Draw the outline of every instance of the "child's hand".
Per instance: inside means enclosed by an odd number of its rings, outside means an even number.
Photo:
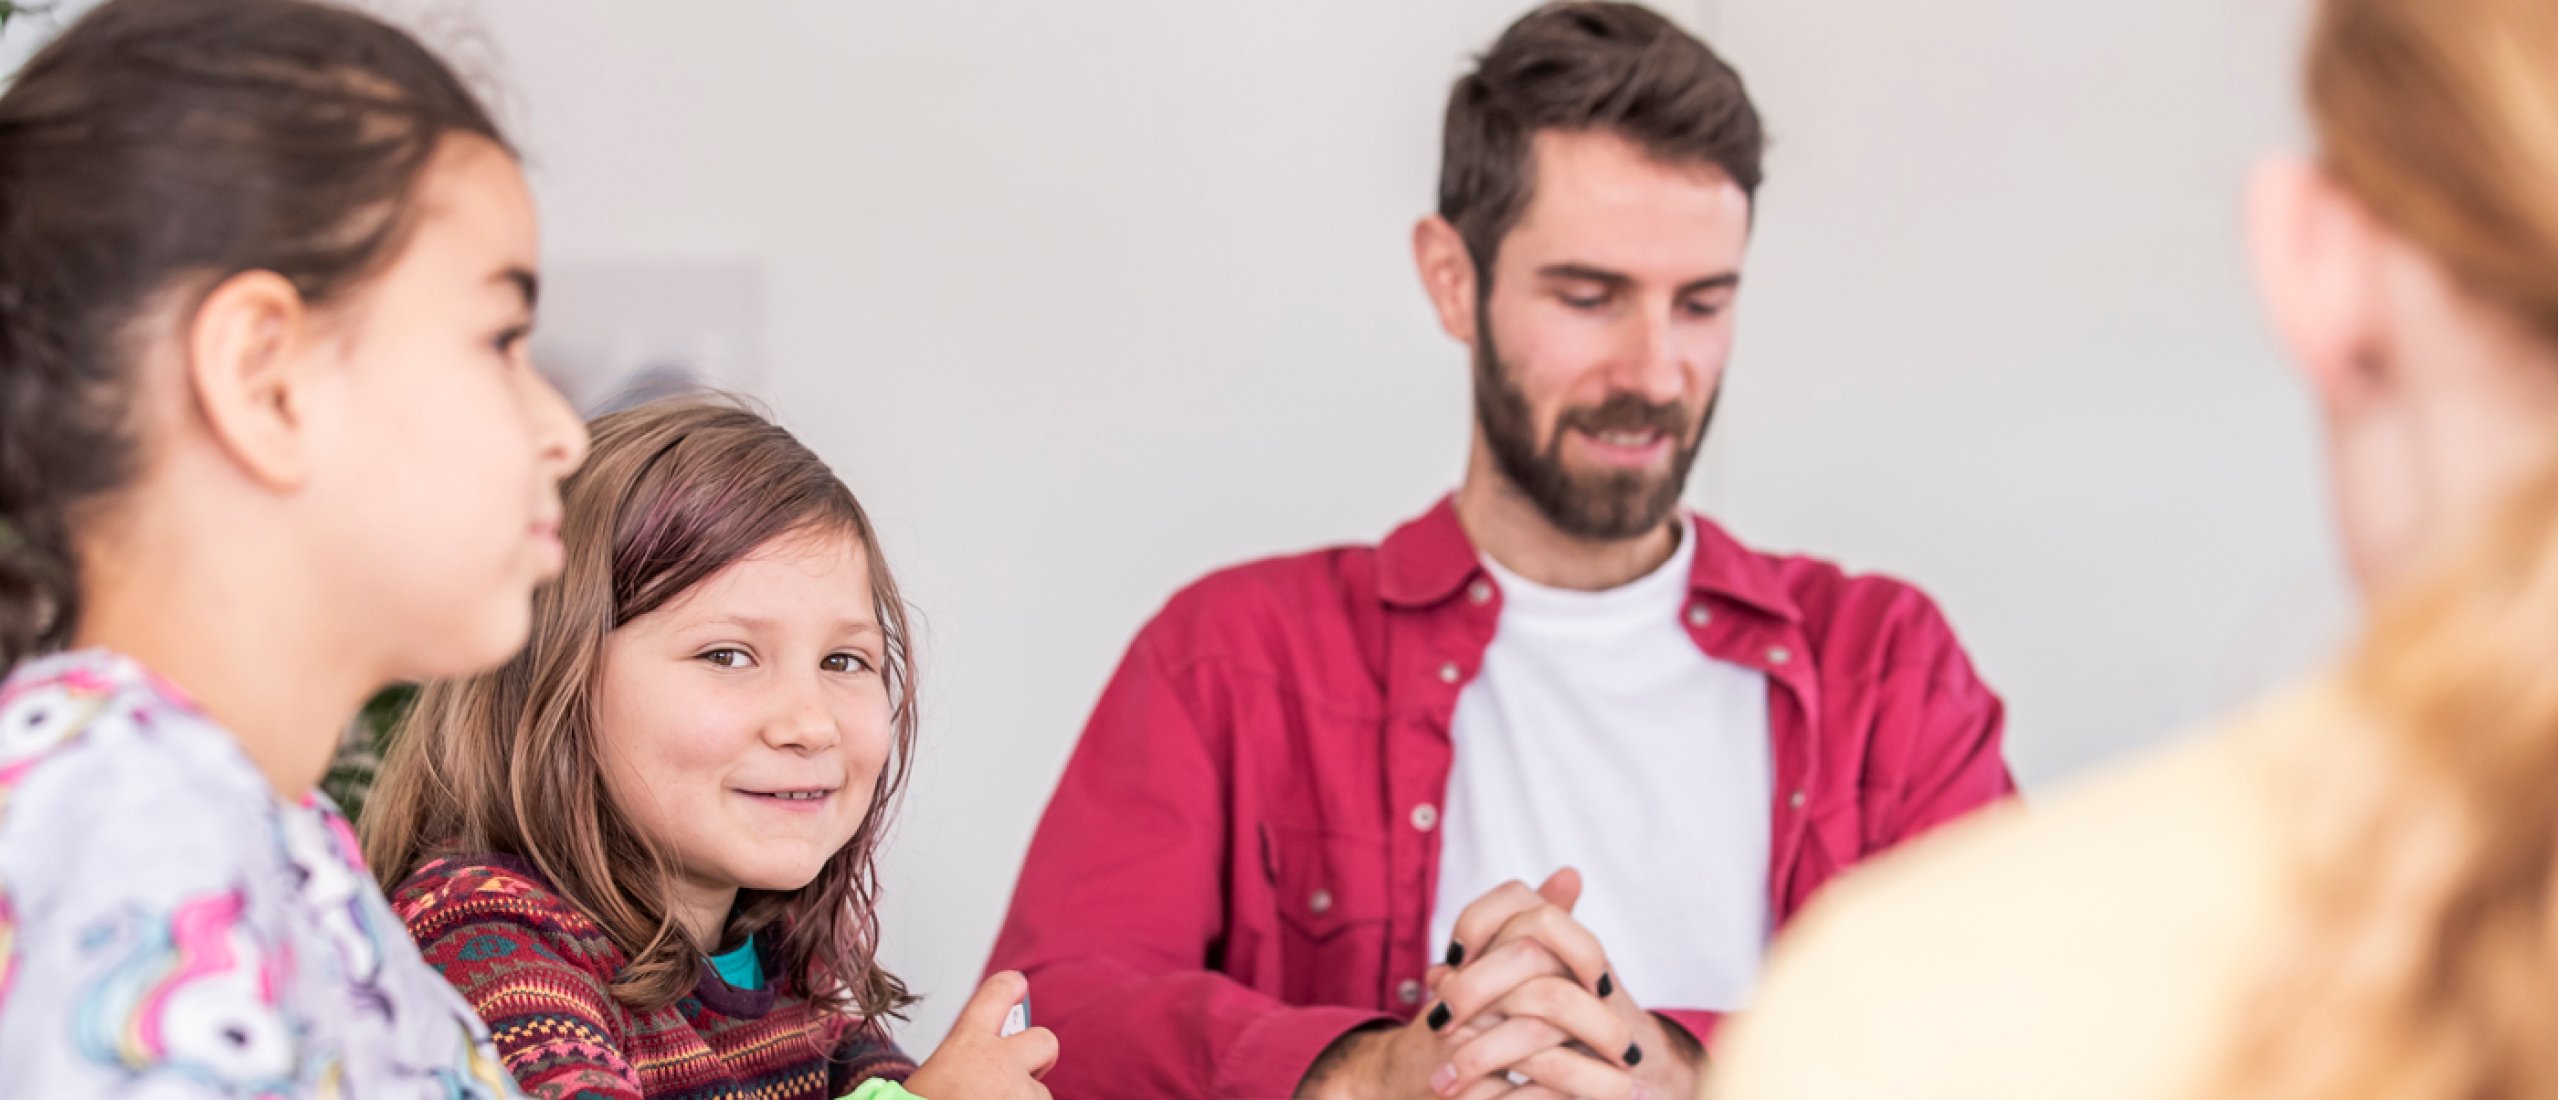
[[[1037,1080],[1053,1066],[1058,1055],[1058,1042],[1049,1030],[1035,1027],[1008,1038],[998,1036],[1009,1011],[1028,994],[1028,981],[1018,973],[1004,971],[987,979],[962,1010],[949,1036],[907,1082],[908,1089],[923,1100],[1047,1100],[1050,1092]]]

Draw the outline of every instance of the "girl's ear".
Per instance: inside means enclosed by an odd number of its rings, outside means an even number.
[[[207,295],[186,326],[183,345],[185,385],[210,437],[248,479],[277,492],[292,492],[309,480],[311,465],[309,434],[314,358],[301,352],[308,313],[298,291],[285,278],[267,271],[250,271],[228,278]]]

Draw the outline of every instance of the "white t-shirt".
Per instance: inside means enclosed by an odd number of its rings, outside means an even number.
[[[1707,657],[1683,626],[1696,539],[1688,530],[1672,558],[1650,574],[1607,592],[1581,592],[1540,586],[1485,560],[1504,601],[1495,638],[1456,707],[1432,939],[1443,950],[1462,908],[1507,880],[1537,884],[1561,865],[1579,868],[1586,887],[1574,915],[1606,948],[1616,975],[1646,1006],[1730,1011],[1744,1007],[1767,944],[1772,767],[1764,673]]]

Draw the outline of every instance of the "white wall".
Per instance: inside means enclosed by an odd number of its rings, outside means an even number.
[[[1428,319],[1403,242],[1431,198],[1444,86],[1525,2],[1511,0],[1302,0],[1266,4],[940,0],[930,3],[388,0],[494,79],[531,160],[554,269],[680,261],[761,267],[765,392],[883,519],[892,560],[929,622],[925,748],[887,870],[887,956],[929,999],[907,1035],[919,1052],[937,1039],[984,959],[1035,817],[1098,689],[1136,625],[1183,581],[1222,563],[1331,541],[1373,539],[1453,483],[1466,433],[1465,360]],[[1694,498],[1750,539],[1912,577],[1937,595],[2012,708],[2011,757],[2031,784],[2132,749],[2252,692],[2312,656],[2340,618],[2307,417],[2255,319],[2237,245],[2237,193],[2249,155],[2290,130],[2291,0],[1681,0],[1749,78],[1775,136],[1734,376]]]
[[[1948,608],[1982,668],[2012,703],[2012,760],[2031,784],[2135,747],[2256,691],[2321,654],[2347,617],[2326,534],[2310,412],[2259,323],[2241,251],[2240,193],[2249,163],[2293,134],[2296,0],[2163,0],[2137,5],[2052,0],[1725,0],[1721,39],[1749,78],[1776,135],[1718,474],[1709,503],[1759,540],[1817,550],[1919,579]]]

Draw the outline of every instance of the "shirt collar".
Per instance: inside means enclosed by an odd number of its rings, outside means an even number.
[[[1483,573],[1478,553],[1455,514],[1452,494],[1390,534],[1379,548],[1379,593],[1388,605],[1418,609],[1448,600]],[[1787,622],[1800,622],[1802,612],[1785,587],[1772,560],[1747,549],[1702,515],[1689,517],[1697,545],[1689,582],[1691,592],[1736,601]]]

